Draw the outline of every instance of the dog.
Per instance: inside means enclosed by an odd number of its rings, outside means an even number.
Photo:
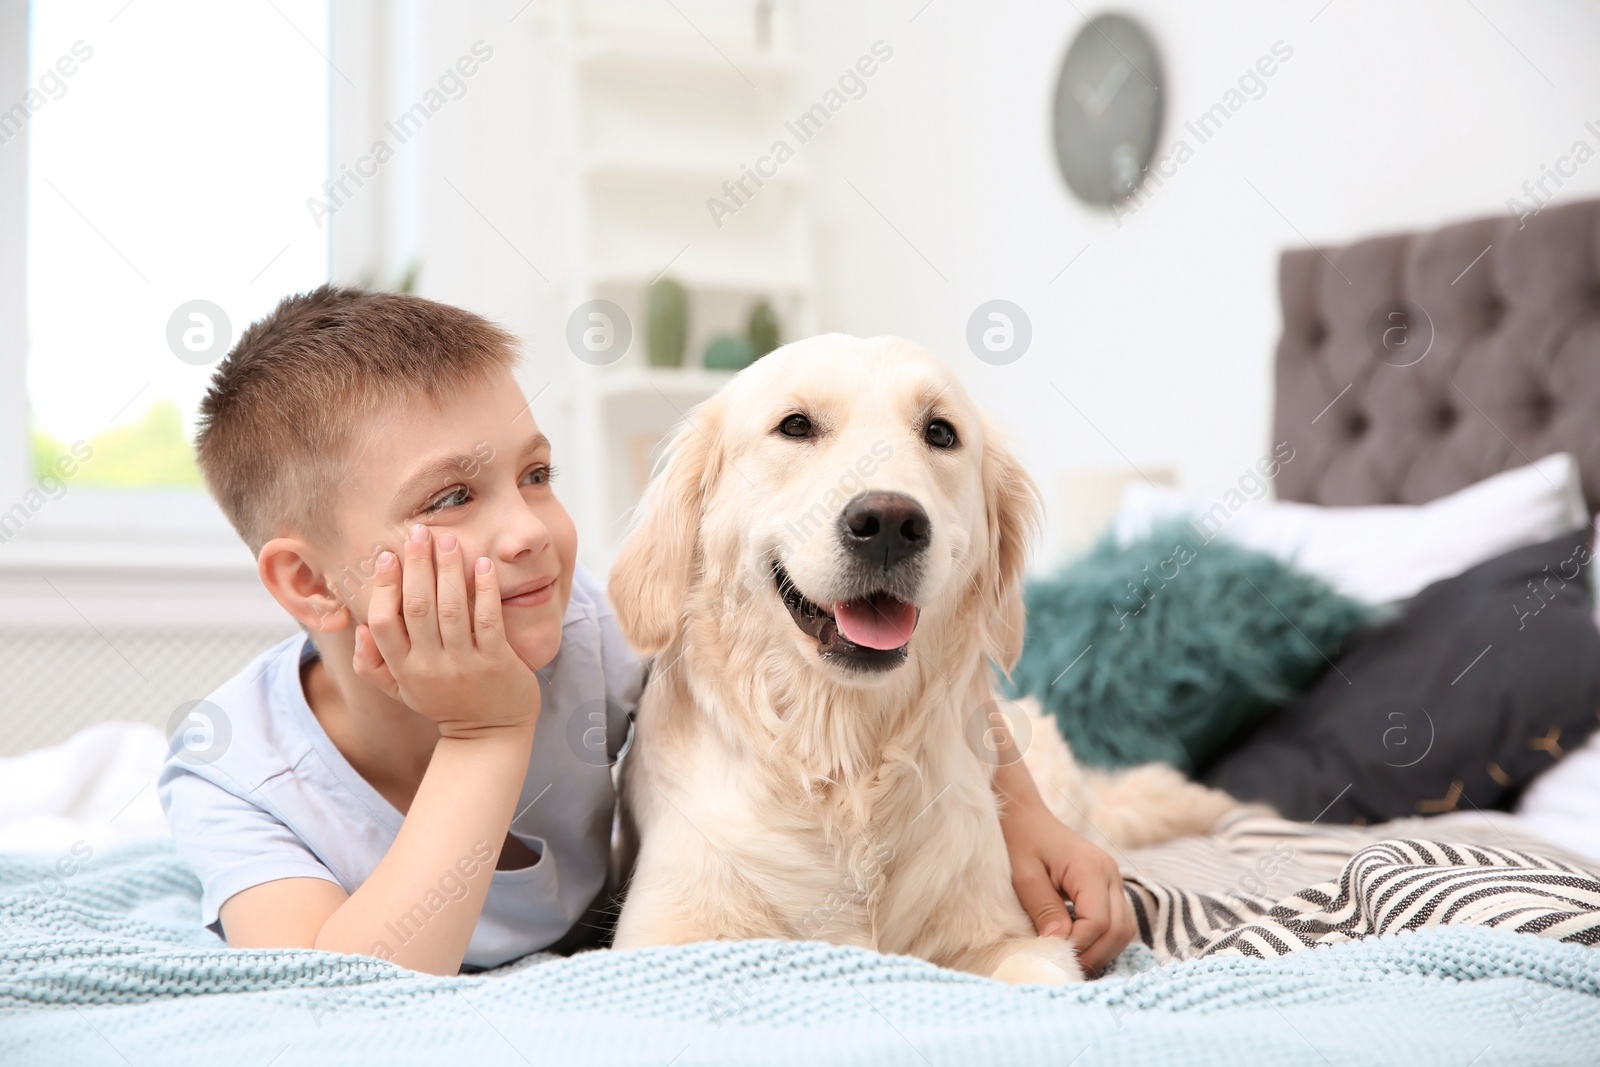
[[[619,949],[719,939],[770,938],[821,940],[901,954],[1004,981],[1060,983],[1084,977],[1069,939],[1039,936],[1014,891],[992,781],[997,764],[989,733],[1003,716],[1047,805],[1067,826],[1104,846],[1130,848],[1206,831],[1237,803],[1158,764],[1108,774],[1082,768],[1035,700],[997,700],[990,662],[1009,673],[1020,655],[1025,621],[1021,592],[1026,554],[1043,516],[1037,486],[951,371],[934,354],[904,339],[827,334],[782,346],[755,362],[688,414],[667,445],[609,573],[608,593],[624,638],[651,666],[620,775],[623,864],[631,870],[611,947]]]

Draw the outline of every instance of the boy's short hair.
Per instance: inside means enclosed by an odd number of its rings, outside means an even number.
[[[351,436],[366,419],[389,406],[426,397],[436,405],[498,369],[510,370],[521,359],[513,336],[481,315],[409,294],[326,285],[283,299],[270,314],[249,326],[217,369],[200,406],[194,451],[207,487],[254,556],[274,537],[294,534],[325,545],[338,537],[334,501],[352,451]]]

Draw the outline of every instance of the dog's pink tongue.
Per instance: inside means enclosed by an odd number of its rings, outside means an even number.
[[[907,643],[916,624],[917,612],[915,606],[883,594],[878,594],[871,598],[839,603],[834,608],[835,622],[840,633],[855,644],[879,650],[889,650],[899,648]]]

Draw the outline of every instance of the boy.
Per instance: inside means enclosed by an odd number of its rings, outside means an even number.
[[[202,921],[234,947],[301,947],[373,955],[431,974],[485,969],[541,949],[563,953],[608,942],[616,901],[610,862],[615,800],[612,771],[648,672],[622,639],[600,584],[576,559],[576,530],[551,489],[551,443],[539,432],[511,370],[519,358],[512,337],[479,316],[415,296],[326,287],[286,300],[246,331],[218,369],[202,405],[195,452],[211,493],[257,557],[260,580],[304,631],[269,649],[190,713],[210,727],[205,749],[184,729],[175,733],[157,785],[179,852],[200,877]],[[996,778],[1017,892],[1042,932],[1073,937],[1086,969],[1099,969],[1126,946],[1134,926],[1114,862],[1049,816],[1021,763]],[[1057,887],[1074,897],[1078,916],[1066,913]]]
[[[157,785],[180,853],[202,880],[202,921],[235,947],[297,946],[380,956],[416,970],[445,974],[487,968],[539,949],[569,950],[604,940],[614,805],[611,769],[644,680],[644,668],[624,644],[595,578],[576,562],[576,530],[551,489],[551,451],[510,372],[518,357],[512,337],[476,315],[412,296],[325,287],[288,300],[244,333],[217,371],[203,403],[195,450],[209,489],[257,558],[260,580],[304,631],[269,649],[190,714],[213,719],[209,748],[195,748],[193,729],[176,733]]]

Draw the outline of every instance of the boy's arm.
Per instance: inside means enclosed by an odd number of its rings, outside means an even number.
[[[463,565],[455,539],[441,538],[436,594],[430,538],[407,542],[403,576],[393,557],[380,561],[367,623],[357,629],[356,664],[358,672],[440,726],[441,735],[401,828],[385,857],[353,895],[318,879],[287,878],[259,885],[230,897],[219,911],[230,945],[262,947],[290,944],[330,951],[377,955],[414,970],[454,976],[459,970],[481,912],[527,770],[540,703],[537,679],[505,641],[498,584],[492,569],[475,575],[475,612],[468,616]],[[406,611],[401,615],[402,582]]]
[[[473,739],[441,738],[399,833],[381,862],[352,895],[338,885],[319,878],[286,878],[263,883],[231,896],[218,911],[230,947],[307,947],[326,951],[379,956],[413,970],[448,975],[458,973],[484,902],[530,758],[533,730]],[[428,908],[428,895],[446,902],[437,912]]]
[[[1057,934],[1073,940],[1086,973],[1095,974],[1115,959],[1132,940],[1136,926],[1117,865],[1105,852],[1064,825],[1048,810],[1005,722],[999,724],[998,761],[991,787],[1000,801],[1000,821],[1011,861],[1014,890],[1042,936]],[[1074,903],[1075,916],[1064,906],[1063,895]]]
[[[233,894],[217,910],[228,946],[232,948],[314,948],[320,931],[327,921],[349,897],[340,885],[317,877],[288,877],[261,883]]]

